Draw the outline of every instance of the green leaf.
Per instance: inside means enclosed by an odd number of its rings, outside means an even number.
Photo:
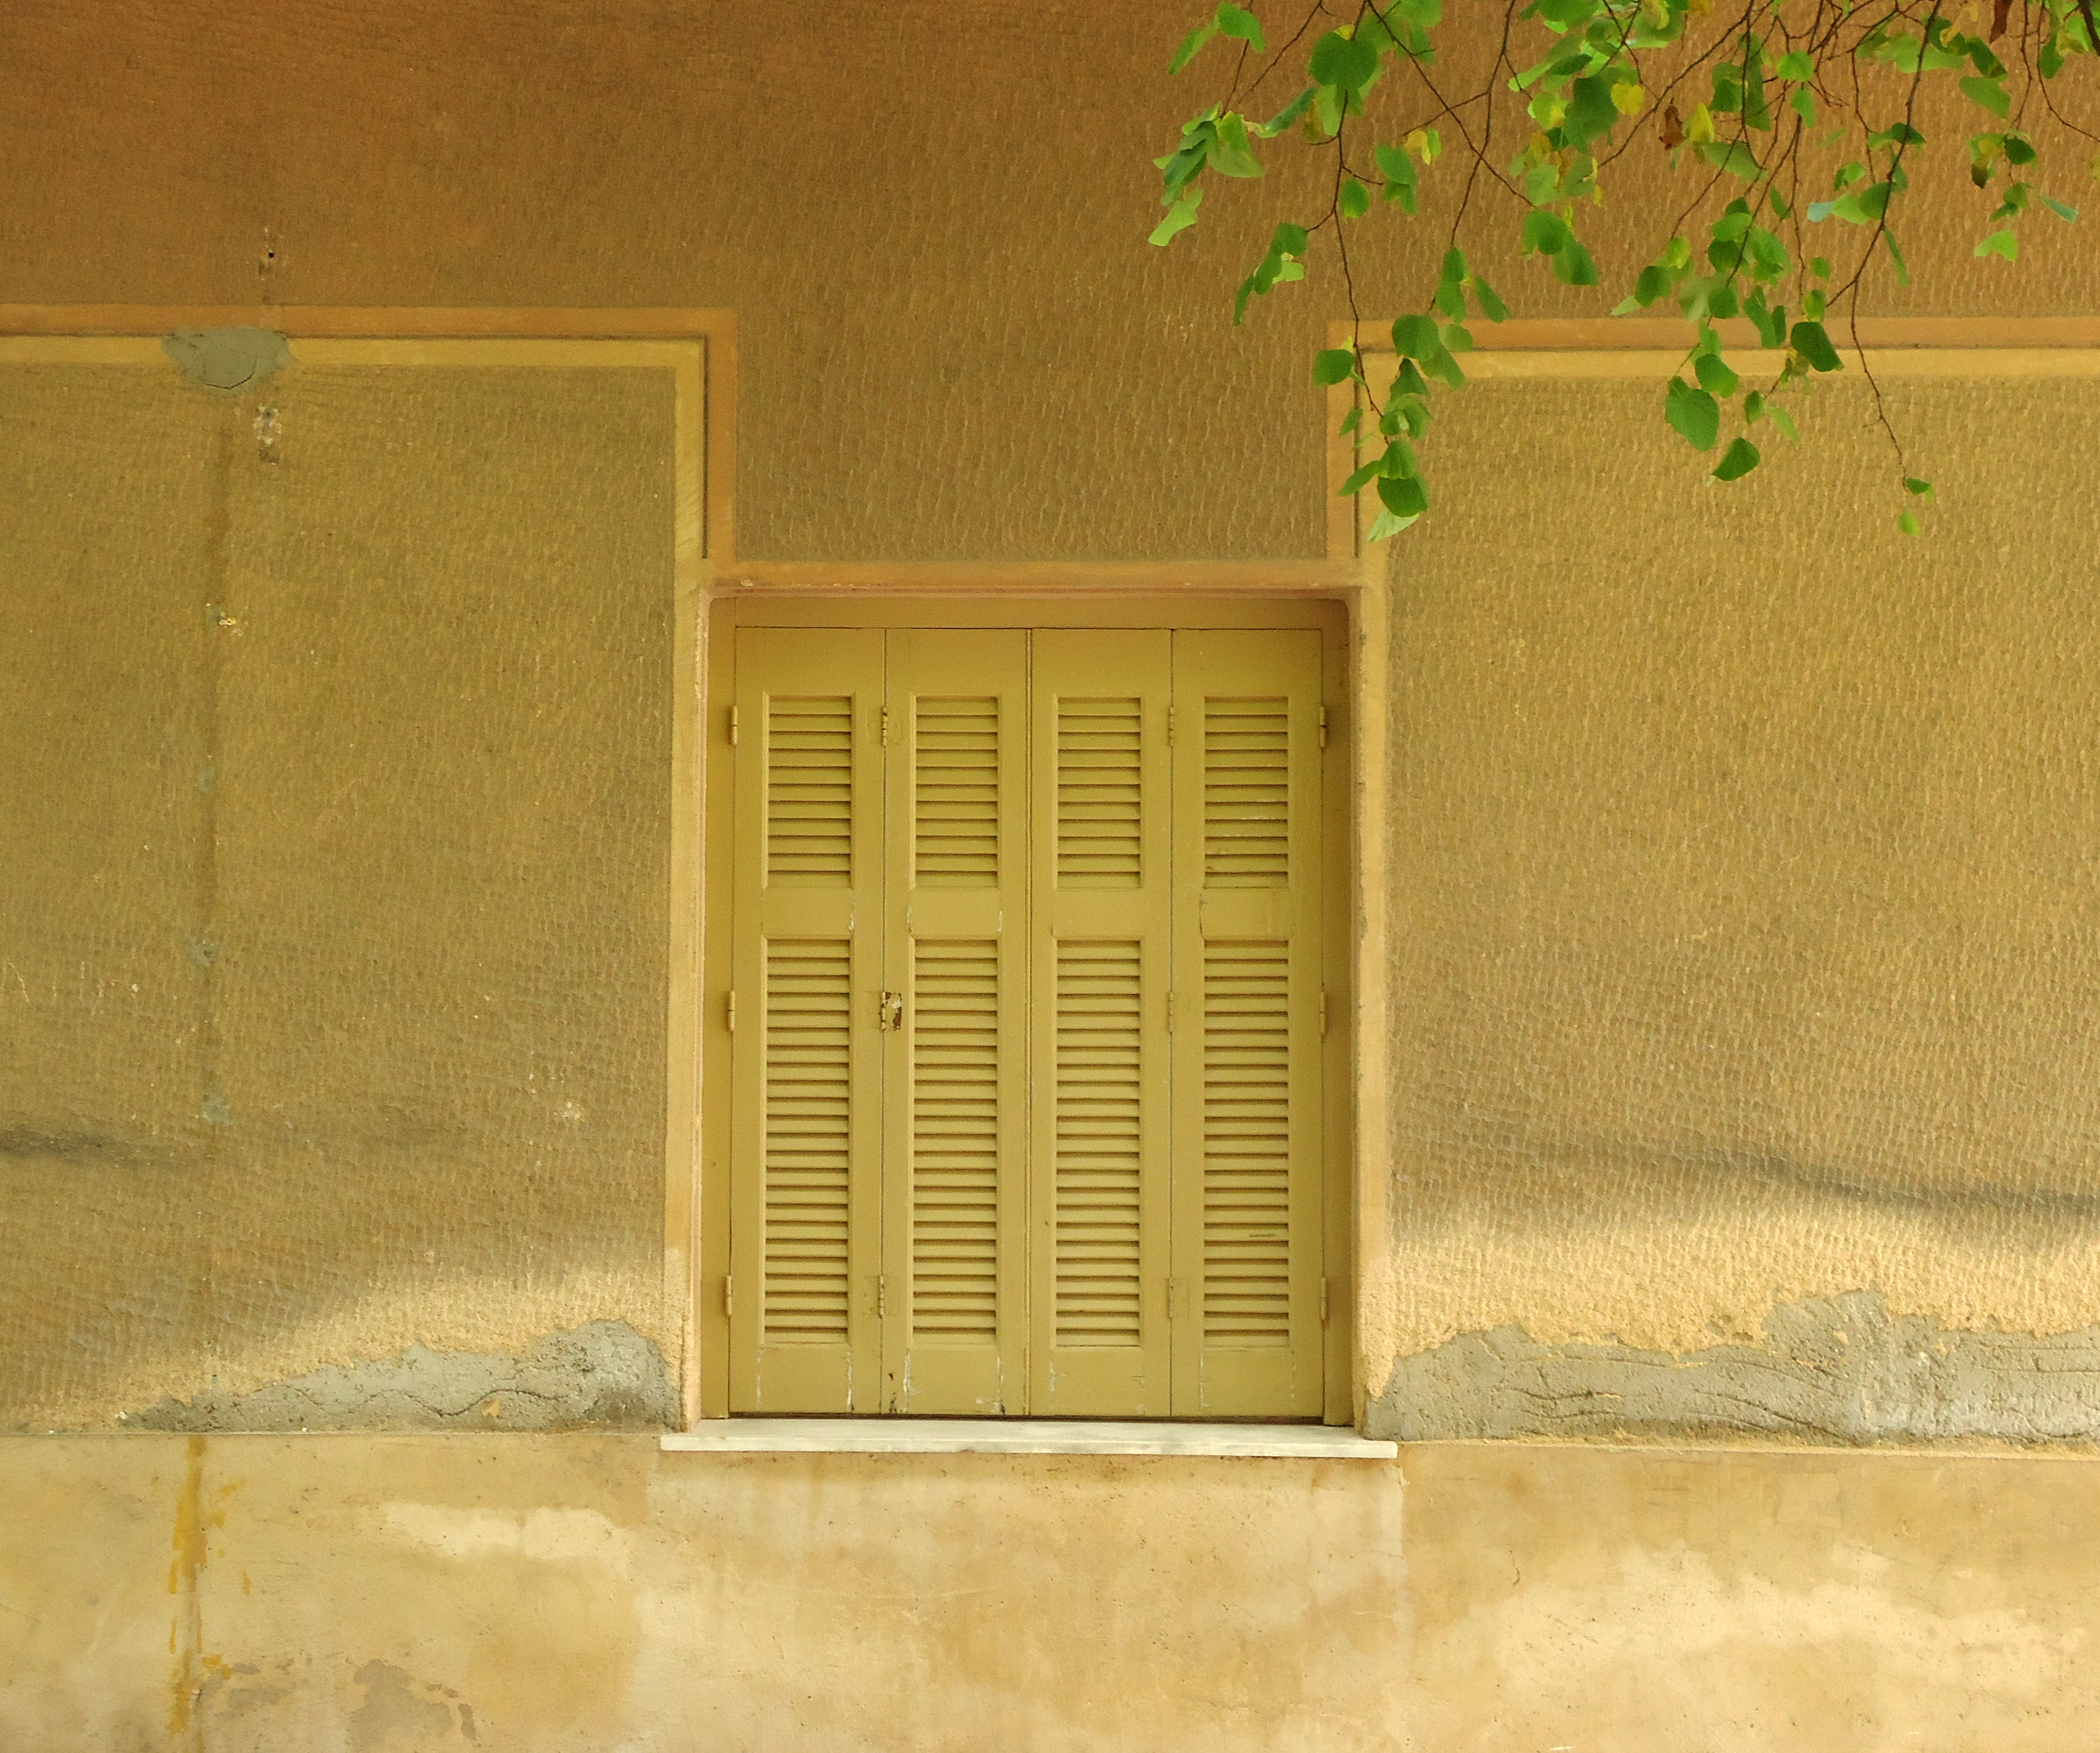
[[[1899,532],[1908,536],[1916,536],[1921,534],[1920,522],[1914,514],[1907,510],[1900,514],[1897,521]]]
[[[1220,31],[1227,37],[1246,42],[1257,54],[1265,52],[1265,41],[1260,24],[1251,13],[1222,0],[1215,13],[1215,23]]]
[[[1817,373],[1835,372],[1842,369],[1842,361],[1821,323],[1805,320],[1794,325],[1790,333],[1791,345]]]
[[[1651,265],[1643,270],[1637,280],[1633,301],[1640,307],[1645,308],[1670,294],[1675,283],[1674,276],[1667,270],[1659,265]]]
[[[1385,460],[1381,457],[1361,466],[1351,474],[1337,492],[1337,497],[1352,497],[1361,492],[1363,487],[1382,474]]]
[[[1509,316],[1507,307],[1488,283],[1476,274],[1473,276],[1472,285],[1473,296],[1482,314],[1490,321],[1498,323],[1504,321]]]
[[[1524,254],[1542,253],[1550,256],[1558,254],[1573,237],[1566,223],[1555,215],[1538,208],[1527,213],[1522,223],[1521,241]]]
[[[1310,106],[1317,88],[1308,86],[1285,108],[1266,122],[1253,126],[1251,131],[1264,139],[1274,137],[1299,121]]]
[[[1988,236],[1975,247],[1974,254],[1978,258],[1995,254],[2009,263],[2016,262],[2018,254],[2018,237],[2011,229],[2002,229]]]
[[[1600,75],[1576,79],[1570,89],[1562,128],[1566,144],[1579,151],[1586,149],[1593,140],[1609,133],[1620,116],[1612,98],[1613,81]]]
[[[1352,407],[1343,418],[1338,431],[1343,435],[1352,434],[1357,431],[1361,424],[1363,410],[1361,407]]]
[[[1804,52],[1794,51],[1781,55],[1774,69],[1780,78],[1798,82],[1814,79],[1815,70],[1812,59]]]
[[[2053,197],[2045,196],[2041,197],[2044,205],[2065,223],[2075,223],[2079,216],[2077,209]]]
[[[1798,443],[1799,439],[1798,431],[1789,413],[1785,408],[1775,404],[1767,403],[1767,413],[1776,428],[1790,441]]]
[[[1244,117],[1231,113],[1219,119],[1209,155],[1210,166],[1228,178],[1258,179],[1264,173],[1260,161],[1253,156]]]
[[[1440,337],[1446,349],[1454,354],[1474,350],[1474,342],[1469,332],[1459,323],[1454,322],[1441,329]]]
[[[1797,88],[1791,95],[1789,100],[1789,105],[1807,126],[1815,126],[1816,118],[1816,100],[1813,91],[1804,86]]]
[[[1747,438],[1739,435],[1734,439],[1713,473],[1714,479],[1724,482],[1735,481],[1756,468],[1761,460],[1761,452]]]
[[[1592,258],[1585,246],[1571,236],[1559,252],[1551,258],[1554,274],[1564,283],[1574,286],[1591,286],[1599,284],[1599,276]]]
[[[1379,54],[1373,46],[1331,31],[1320,39],[1311,57],[1309,73],[1317,83],[1351,91],[1361,91],[1379,71]]]
[[[1443,351],[1443,344],[1435,320],[1426,316],[1405,316],[1393,322],[1392,334],[1396,352],[1405,358],[1426,360]]]
[[[1178,74],[1219,31],[1219,26],[1214,20],[1198,25],[1184,40],[1170,64],[1168,70],[1170,74]]]
[[[1371,203],[1370,191],[1365,185],[1353,178],[1344,178],[1337,195],[1337,207],[1343,218],[1360,218],[1369,212]]]
[[[1174,201],[1166,215],[1149,235],[1149,242],[1154,245],[1164,247],[1183,230],[1195,223],[1203,192],[1199,188],[1187,190]]]
[[[1665,416],[1668,423],[1698,451],[1710,450],[1717,440],[1719,426],[1719,407],[1712,394],[1685,383],[1681,378],[1673,378],[1666,391]]]
[[[1906,478],[1904,484],[1908,492],[1930,504],[1935,498],[1935,490],[1931,482],[1918,478]]]
[[[1741,141],[1721,142],[1714,141],[1702,144],[1696,148],[1698,154],[1704,161],[1725,173],[1746,181],[1754,181],[1760,174],[1760,166],[1748,145]]]
[[[1383,197],[1386,201],[1399,202],[1405,212],[1411,214],[1417,211],[1418,173],[1414,161],[1403,148],[1379,145],[1374,148],[1374,157],[1382,175],[1386,179]]]
[[[1396,516],[1411,519],[1419,516],[1429,508],[1426,490],[1418,475],[1381,477],[1377,489],[1381,503]]]
[[[2001,119],[2008,117],[2010,112],[2010,99],[2001,79],[1969,76],[1959,81],[1959,89],[1978,104]]]
[[[1367,532],[1365,539],[1368,542],[1375,543],[1386,540],[1410,527],[1416,519],[1413,517],[1400,518],[1388,510],[1382,510]]]
[[[1357,360],[1354,351],[1346,348],[1322,350],[1316,355],[1312,373],[1315,385],[1332,386],[1349,380],[1355,373]]]
[[[1721,399],[1732,398],[1740,385],[1738,375],[1729,369],[1717,354],[1701,355],[1694,362],[1694,371],[1701,386]]]
[[[1753,391],[1745,396],[1744,404],[1744,413],[1746,424],[1753,426],[1765,416],[1766,407],[1765,397],[1762,392]]]
[[[1899,287],[1908,287],[1911,282],[1910,273],[1894,232],[1885,229],[1882,235],[1890,255],[1896,281]]]

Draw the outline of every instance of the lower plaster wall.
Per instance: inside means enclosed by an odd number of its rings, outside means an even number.
[[[1612,1753],[2083,1748],[2100,1703],[2089,1656],[2100,1619],[2100,1534],[2089,1465],[2057,1457],[1676,1451],[1524,1444],[1420,1446],[1394,1464],[1079,1458],[664,1455],[644,1436],[84,1437],[0,1441],[0,1746],[139,1750],[1323,1750],[1612,1748]]]

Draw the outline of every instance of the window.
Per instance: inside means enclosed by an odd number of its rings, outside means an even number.
[[[718,625],[716,699],[726,700],[727,799],[716,793],[716,932],[727,1115],[712,1138],[726,1162],[726,1410],[746,1413],[1320,1419],[1333,1403],[1327,1290],[1341,1269],[1334,1181],[1346,1125],[1341,1030],[1327,1051],[1335,926],[1325,683],[1339,655],[1317,604],[1300,604],[1295,625]]]

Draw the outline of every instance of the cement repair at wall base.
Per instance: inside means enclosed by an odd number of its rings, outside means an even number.
[[[548,1336],[518,1355],[437,1351],[417,1344],[398,1358],[319,1370],[245,1393],[203,1393],[188,1402],[165,1400],[119,1421],[130,1428],[171,1432],[285,1432],[310,1429],[460,1429],[523,1431],[666,1428],[677,1421],[677,1394],[659,1347],[623,1320],[602,1320]]]
[[[1367,1433],[1403,1441],[1617,1435],[1659,1437],[1768,1437],[1823,1445],[1984,1438],[2020,1443],[2090,1442],[2100,1437],[2100,1327],[2051,1336],[1948,1329],[1930,1316],[1891,1314],[1878,1292],[1864,1290],[1776,1306],[1764,1324],[1765,1345],[1726,1344],[1679,1354],[1614,1344],[1541,1343],[1514,1326],[1462,1335],[1443,1345],[1402,1359],[1366,1415]]]

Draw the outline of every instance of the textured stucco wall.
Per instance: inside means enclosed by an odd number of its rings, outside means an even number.
[[[2090,1655],[2100,1625],[2089,1462],[2079,1459],[1635,1451],[1521,1444],[1424,1446],[1393,1464],[993,1457],[660,1455],[648,1437],[341,1437],[0,1439],[0,1745],[196,1752],[615,1749],[1209,1750],[1211,1753],[1503,1753],[1600,1746],[1620,1753],[1875,1753],[1908,1746],[2027,1753],[2085,1748],[2100,1704]]]
[[[1613,1428],[1758,1428],[1816,1437],[2100,1435],[2100,598],[2085,471],[2098,435],[2085,383],[1889,383],[1912,470],[1943,484],[1928,540],[1896,533],[1897,470],[1855,384],[1817,397],[1799,450],[1774,442],[1766,469],[1728,492],[1701,483],[1652,413],[1658,385],[1480,384],[1436,429],[1440,469],[1502,472],[1502,504],[1454,503],[1395,550],[1391,904],[1394,1007],[1392,1354],[1401,1359],[1374,1422],[1417,1436]]]
[[[2,369],[0,684],[7,829],[0,837],[0,1418],[20,1428],[111,1422],[360,1424],[377,1404],[419,1423],[395,1372],[344,1382],[329,1372],[424,1344],[458,1354],[433,1403],[488,1423],[667,1420],[677,1334],[661,1297],[669,802],[671,384],[665,372],[291,367],[239,400],[191,386],[170,366]],[[551,1402],[531,1373],[490,1363],[538,1347],[574,1362]]]
[[[642,507],[664,489],[654,408],[395,404],[376,413],[304,370],[271,389],[284,431],[266,465],[246,404],[185,386],[172,369],[146,390],[88,373],[5,393],[0,637],[0,1422],[288,1422],[306,1393],[324,1422],[356,1421],[442,1353],[440,1406],[485,1380],[484,1406],[542,1353],[595,1360],[553,1398],[579,1417],[660,1403],[627,1391],[634,1348],[670,1345],[660,1287],[665,605],[581,572],[576,532],[549,509],[576,488]],[[1579,1341],[1657,1355],[1750,1340],[1772,1309],[1859,1295],[1897,1321],[2076,1334],[2086,1322],[2088,1114],[2079,1097],[2089,809],[2080,709],[2092,695],[2071,551],[2092,545],[2081,484],[2046,456],[2008,466],[1926,408],[1930,473],[1985,486],[1926,549],[1854,543],[1848,519],[1886,522],[1874,439],[1835,417],[1811,431],[1843,478],[1782,521],[1764,480],[1724,497],[1608,390],[1555,392],[1577,459],[1511,448],[1505,392],[1480,390],[1439,429],[1440,514],[1406,543],[1396,627],[1395,1300],[1379,1313],[1373,1366],[1498,1331],[1502,1354]],[[1321,542],[1321,409],[1304,361],[1343,297],[1324,269],[1229,329],[1229,291],[1294,179],[1213,194],[1202,226],[1168,253],[1145,249],[1160,144],[1209,88],[1159,72],[1187,20],[1175,5],[557,3],[22,3],[0,13],[0,302],[727,306],[739,316],[739,546],[748,556],[833,559],[1309,555]],[[2085,313],[2098,302],[2088,232],[2036,221],[2018,271],[1970,256],[1979,198],[1954,169],[1931,179],[1907,243],[1917,285],[1873,294],[1889,311]],[[1442,246],[1433,214],[1364,232],[1357,283],[1383,311],[1422,302]],[[1656,157],[1640,153],[1592,231],[1608,278],[1624,267]],[[1481,237],[1476,252],[1522,315],[1596,309]],[[1784,528],[1820,563],[1767,587],[1730,570],[1736,538]],[[1991,522],[2034,500],[2067,508],[2040,536]],[[1517,1390],[1494,1366],[1451,1430]],[[1401,1426],[1436,1390],[1402,1384],[1379,1415]],[[1991,446],[2036,442],[2010,400]]]

